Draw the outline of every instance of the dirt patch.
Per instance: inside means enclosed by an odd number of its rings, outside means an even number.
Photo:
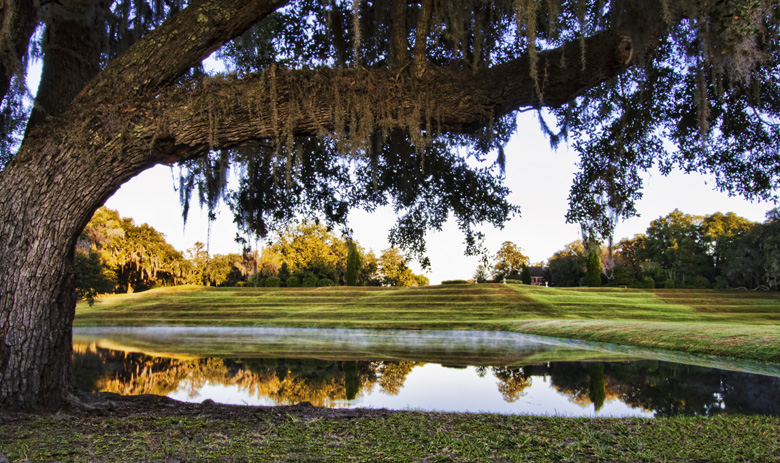
[[[182,402],[163,396],[149,394],[126,396],[108,392],[94,393],[78,392],[63,408],[49,413],[87,417],[91,416],[98,417],[102,416],[121,417],[134,416],[139,417],[205,417],[230,420],[253,420],[261,418],[285,417],[289,415],[307,419],[323,418],[334,419],[369,418],[387,417],[397,412],[384,409],[355,408],[345,409],[333,409],[313,406],[309,401],[289,406],[256,406],[219,404],[209,399],[199,403]],[[28,413],[0,411],[0,420],[15,421],[25,419]]]

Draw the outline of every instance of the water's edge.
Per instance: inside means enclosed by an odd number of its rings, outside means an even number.
[[[115,326],[111,327],[73,327],[74,342],[90,342],[102,336],[120,339],[121,347],[114,342],[110,347],[136,352],[153,350],[160,355],[188,354],[198,356],[213,355],[214,350],[226,349],[232,346],[240,346],[238,353],[248,354],[258,349],[275,349],[276,354],[294,356],[318,354],[326,358],[347,353],[363,358],[374,356],[389,360],[399,360],[423,349],[447,355],[465,355],[497,351],[506,353],[502,359],[510,364],[528,362],[528,356],[544,358],[546,347],[569,349],[569,355],[577,356],[577,351],[584,355],[623,361],[642,359],[686,364],[732,371],[780,377],[780,365],[753,361],[732,359],[588,341],[549,337],[502,331],[362,329],[322,328],[240,327],[200,326],[196,327],[164,326],[130,327]],[[514,359],[512,352],[526,352],[524,358]],[[494,362],[496,357],[487,361]]]

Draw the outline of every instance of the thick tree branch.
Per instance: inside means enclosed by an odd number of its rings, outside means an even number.
[[[274,11],[286,4],[288,0],[197,0],[136,43],[125,53],[113,61],[82,93],[82,97],[100,98],[114,93],[118,87],[123,92],[141,94],[158,89],[173,82],[226,42],[236,37]]]
[[[415,73],[418,78],[425,72],[427,60],[426,55],[427,42],[433,10],[433,0],[422,0],[415,34],[414,53],[414,63]]]
[[[40,82],[35,101],[27,127],[28,131],[48,118],[61,114],[86,84],[100,72],[101,38],[102,33],[101,28],[109,11],[109,2],[98,0],[76,0],[62,4],[56,3],[49,4],[46,20],[46,37],[42,44],[44,56]]]
[[[406,19],[407,15],[408,4],[407,0],[393,0],[392,9],[392,20],[391,29],[392,33],[391,50],[391,64],[393,68],[400,69],[405,65],[408,60],[407,23]]]
[[[417,120],[421,127],[443,132],[471,132],[487,124],[493,119],[524,107],[554,107],[569,102],[585,91],[620,74],[631,64],[631,42],[619,33],[603,33],[587,39],[587,67],[583,70],[579,65],[580,43],[578,39],[559,48],[538,53],[538,68],[544,73],[539,79],[543,100],[539,100],[529,68],[528,56],[475,73],[469,70],[455,70],[431,66],[419,79],[410,71],[399,76],[390,70],[351,69],[347,70],[276,70],[273,80],[274,93],[269,92],[270,78],[259,74],[242,78],[210,78],[194,88],[174,91],[157,97],[154,107],[144,110],[144,136],[150,140],[154,137],[154,151],[167,162],[182,160],[211,149],[228,148],[268,138],[277,138],[285,131],[300,135],[340,132],[340,127],[357,127],[361,124],[374,124],[365,132],[377,128],[402,127],[411,120]],[[360,112],[339,105],[371,109],[373,119],[367,122]]]
[[[9,89],[11,80],[15,75],[23,73],[22,64],[22,59],[26,55],[30,39],[38,22],[38,14],[33,1],[27,0],[6,0],[0,7],[0,95],[5,96]]]

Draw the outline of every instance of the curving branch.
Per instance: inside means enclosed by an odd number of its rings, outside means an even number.
[[[141,94],[158,89],[172,83],[226,42],[236,37],[288,2],[287,0],[196,0],[137,42],[125,53],[111,62],[90,85],[83,90],[77,104],[86,99],[98,99],[111,97],[119,87],[127,94]]]
[[[180,89],[156,97],[153,106],[144,108],[144,137],[155,140],[154,151],[167,162],[183,160],[210,149],[228,148],[278,137],[284,129],[295,135],[314,135],[341,131],[340,127],[358,127],[362,124],[371,124],[363,129],[368,133],[376,128],[403,127],[409,121],[418,121],[422,128],[441,132],[468,133],[486,125],[493,119],[526,107],[555,107],[569,102],[585,91],[620,74],[633,63],[626,58],[632,55],[631,42],[619,33],[606,32],[587,39],[588,65],[584,70],[579,66],[566,66],[567,57],[577,61],[581,50],[579,38],[557,49],[538,53],[537,60],[545,78],[539,79],[543,97],[541,102],[530,74],[528,56],[474,73],[469,70],[455,70],[429,65],[425,74],[417,78],[410,70],[400,76],[391,70],[359,69],[275,70],[273,78],[273,97],[268,90],[270,84],[268,75],[257,74],[241,78],[209,78],[194,88]],[[368,108],[372,113],[370,120],[365,122],[365,113],[338,106],[341,100],[354,106]]]

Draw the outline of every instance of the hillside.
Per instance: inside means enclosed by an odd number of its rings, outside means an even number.
[[[462,329],[503,330],[747,359],[780,363],[780,293],[701,290],[657,290],[569,288],[551,288],[520,285],[483,284],[479,285],[450,285],[409,288],[346,287],[314,288],[219,288],[188,286],[156,289],[140,293],[104,297],[91,308],[84,302],[77,307],[75,326],[116,325],[130,326],[169,325],[270,326],[419,329]]]

